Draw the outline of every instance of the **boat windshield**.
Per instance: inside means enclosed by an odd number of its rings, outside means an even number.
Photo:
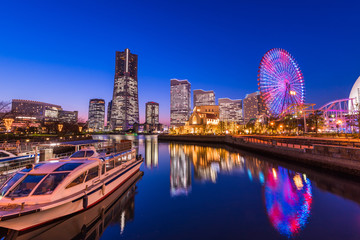
[[[10,188],[21,178],[26,174],[16,173],[18,174],[16,174],[10,179],[8,181],[1,189],[0,196],[3,197]]]
[[[79,166],[83,164],[84,163],[66,163],[64,164],[56,169],[55,168],[54,172],[63,171],[71,171],[73,170]]]
[[[31,175],[29,174],[12,190],[10,192],[7,196],[8,197],[24,197],[28,196],[31,192],[36,186],[45,176],[45,174],[37,175]]]
[[[3,152],[0,152],[0,158],[9,157],[10,155]]]
[[[69,157],[71,158],[79,158],[90,157],[94,155],[94,151],[90,150],[91,151],[80,151],[76,152]]]
[[[69,173],[67,172],[65,173],[57,173],[49,174],[42,182],[37,188],[33,194],[34,195],[42,195],[51,194],[55,189]]]

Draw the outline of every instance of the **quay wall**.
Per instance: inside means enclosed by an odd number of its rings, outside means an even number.
[[[313,145],[312,148],[297,148],[277,145],[275,141],[267,142],[260,141],[256,142],[256,141],[249,142],[248,139],[241,137],[235,137],[227,135],[226,136],[196,135],[159,135],[158,137],[159,141],[177,141],[189,143],[200,143],[225,144],[240,149],[262,154],[269,156],[280,158],[284,161],[299,163],[314,167],[360,177],[360,148],[355,148],[338,146],[322,145]]]

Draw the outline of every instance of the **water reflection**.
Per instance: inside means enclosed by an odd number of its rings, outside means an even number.
[[[180,153],[184,155],[183,158],[189,159],[193,163],[194,169],[194,176],[196,180],[216,182],[218,172],[232,172],[236,168],[242,171],[243,167],[244,160],[239,154],[233,153],[221,148],[216,148],[204,146],[190,145],[185,145],[172,143],[170,144],[171,154],[172,158],[177,158],[176,153],[173,149],[177,149],[177,153]]]
[[[134,214],[136,187],[136,183],[140,180],[143,173],[139,171],[138,173],[133,176],[125,183],[107,198],[98,204],[82,213],[77,214],[74,216],[62,219],[37,229],[30,231],[21,232],[3,229],[3,234],[0,234],[1,239],[81,239],[99,239],[102,235],[108,226],[118,224],[120,229],[120,234],[123,234],[127,222],[134,220]]]
[[[290,237],[299,232],[304,227],[308,220],[311,208],[312,198],[311,181],[304,176],[306,175],[293,172],[280,167],[277,169],[273,168],[271,169],[267,169],[267,171],[264,189],[265,202],[266,210],[272,225],[283,235]]]
[[[251,155],[242,155],[239,153],[233,153],[223,148],[217,148],[205,146],[191,145],[186,145],[174,143],[170,143],[170,154],[171,176],[170,178],[172,195],[187,194],[191,183],[191,177],[190,162],[192,162],[194,169],[194,178],[201,181],[210,181],[215,183],[218,177],[218,173],[227,174],[225,173],[237,172],[241,174],[246,174],[251,181],[259,181],[263,187],[262,187],[265,210],[271,223],[279,233],[288,237],[300,232],[308,220],[310,214],[312,199],[311,181],[304,175],[278,166],[266,161],[261,160]]]
[[[147,168],[151,168],[159,166],[158,165],[158,155],[159,149],[157,136],[154,136],[148,135],[146,136],[145,137],[145,163]]]
[[[191,189],[191,167],[189,157],[185,154],[183,145],[175,144],[170,144],[170,192],[172,196],[184,195],[188,195]]]

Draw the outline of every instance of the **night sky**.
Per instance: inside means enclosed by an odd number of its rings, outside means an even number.
[[[114,77],[115,51],[122,51],[128,47],[132,53],[138,54],[138,68],[140,119],[144,122],[145,102],[150,101],[160,102],[161,123],[169,124],[170,106],[170,78],[187,79],[192,83],[192,89],[214,90],[217,98],[222,97],[241,99],[248,93],[257,92],[257,70],[262,57],[270,48],[283,48],[292,54],[298,63],[304,75],[307,103],[316,103],[317,108],[334,99],[347,98],[354,83],[360,74],[360,1],[212,1],[206,0],[156,1],[2,1],[0,9],[0,101],[10,101],[15,98],[42,101],[61,105],[66,110],[79,110],[79,115],[86,120],[88,112],[88,103],[90,98],[104,98],[107,102],[112,99]]]

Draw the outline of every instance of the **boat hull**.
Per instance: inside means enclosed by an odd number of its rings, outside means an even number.
[[[56,207],[51,208],[46,210],[42,210],[30,214],[12,218],[4,220],[0,220],[0,227],[11,229],[19,231],[24,231],[54,221],[63,217],[67,216],[84,211],[92,207],[103,200],[115,191],[120,187],[135,174],[139,171],[142,161],[135,161],[134,164],[128,167],[121,171],[117,174],[107,179],[104,182],[97,184],[101,186],[87,192],[86,197],[88,199],[84,199],[84,194],[82,194],[77,198],[73,200]]]

